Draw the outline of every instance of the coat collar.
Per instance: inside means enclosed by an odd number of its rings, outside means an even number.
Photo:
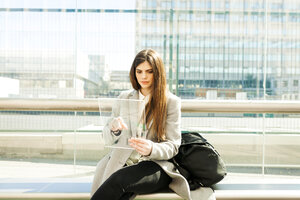
[[[131,91],[128,96],[129,99],[139,99],[139,95],[138,91],[134,89],[134,90]]]

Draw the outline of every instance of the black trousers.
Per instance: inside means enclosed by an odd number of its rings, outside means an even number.
[[[166,189],[171,181],[171,179],[164,171],[159,165],[152,161],[143,161],[137,164],[125,167],[117,171],[108,178],[98,189],[92,197],[91,200],[128,200],[132,195],[137,194],[147,194],[156,192],[162,189]]]

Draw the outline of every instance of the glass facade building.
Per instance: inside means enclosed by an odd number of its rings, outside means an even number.
[[[113,2],[85,1],[49,1],[41,2],[32,0],[21,3],[17,1],[0,1],[0,83],[13,82],[10,92],[2,92],[1,97],[42,98],[85,98],[101,96],[117,96],[121,90],[131,88],[127,75],[135,54],[143,48],[153,48],[161,54],[164,60],[168,77],[168,85],[170,90],[183,98],[216,99],[256,99],[299,100],[300,50],[300,5],[298,0],[200,0],[150,0]]]
[[[280,99],[299,100],[300,56],[300,2],[288,0],[270,0],[266,1],[254,0],[226,0],[222,1],[216,0],[205,0],[201,1],[193,0],[145,0],[137,2],[137,9],[144,11],[137,14],[136,25],[136,50],[144,48],[153,48],[159,50],[163,55],[168,73],[170,88],[183,98],[234,99]]]

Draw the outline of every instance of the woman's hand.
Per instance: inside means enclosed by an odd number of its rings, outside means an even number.
[[[111,131],[115,132],[116,131],[120,130],[120,131],[124,129],[127,130],[128,128],[127,126],[121,117],[117,117],[119,118],[114,118],[110,123],[110,127]]]
[[[144,156],[149,156],[151,154],[152,150],[152,143],[154,143],[150,140],[145,139],[141,138],[132,138],[128,140],[131,147],[132,147],[140,154]]]

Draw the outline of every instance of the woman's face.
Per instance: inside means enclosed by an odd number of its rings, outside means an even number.
[[[143,95],[148,95],[151,91],[151,87],[153,83],[153,73],[152,66],[146,61],[137,66],[135,72],[137,80],[141,87],[141,91]]]

